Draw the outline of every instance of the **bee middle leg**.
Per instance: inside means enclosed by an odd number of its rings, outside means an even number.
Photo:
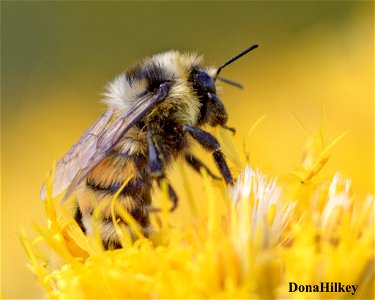
[[[214,136],[207,132],[199,128],[188,126],[190,125],[184,125],[182,128],[183,130],[188,132],[203,148],[211,152],[220,172],[227,183],[233,185],[233,179],[230,171],[225,159],[224,155],[220,149],[220,145],[218,141]]]
[[[153,135],[153,131],[149,131],[147,135],[147,139],[149,156],[149,166],[151,175],[157,182],[159,187],[160,187],[162,179],[165,179],[165,168],[161,154],[156,140]],[[167,182],[168,188],[168,192],[169,198],[172,203],[171,211],[175,210],[178,204],[178,198],[177,194],[169,182]]]

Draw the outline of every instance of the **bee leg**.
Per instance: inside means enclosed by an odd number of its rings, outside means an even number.
[[[185,159],[190,166],[197,172],[200,173],[200,169],[202,168],[206,170],[207,174],[212,178],[216,180],[221,180],[221,177],[217,176],[200,160],[197,157],[192,154],[186,154],[185,157]]]
[[[229,127],[226,125],[221,125],[221,127],[232,132],[233,135],[235,135],[236,131],[237,130],[233,127]]]
[[[74,217],[74,219],[81,229],[83,233],[86,233],[86,229],[83,224],[82,219],[82,213],[79,207],[77,207],[76,210]]]
[[[158,149],[157,143],[153,137],[153,132],[149,131],[147,135],[148,148],[149,154],[149,165],[151,176],[156,179],[159,186],[159,188],[161,184],[161,180],[165,178],[164,164],[162,158]],[[168,182],[168,190],[169,198],[172,203],[171,212],[177,207],[178,201],[178,197],[175,191],[171,185]]]
[[[169,199],[172,203],[172,208],[171,206],[170,211],[174,211],[177,208],[178,204],[178,198],[177,194],[172,186],[167,182],[168,189],[168,193]],[[161,178],[157,180],[157,181],[159,188],[161,185],[161,180],[165,178]]]
[[[172,186],[168,183],[168,188],[169,198],[171,202],[172,200],[172,208],[171,206],[170,211],[174,211],[177,208],[178,204],[178,197],[175,191]]]
[[[149,166],[151,174],[152,177],[157,178],[161,178],[165,177],[164,170],[164,165],[158,148],[152,131],[149,131],[147,134],[148,149],[149,157]]]
[[[212,135],[204,130],[186,125],[182,127],[183,130],[188,132],[203,148],[211,152],[220,172],[227,183],[233,185],[233,179],[230,171],[223,154],[220,150],[220,145],[216,138]]]
[[[121,249],[122,247],[121,243],[117,241],[103,241],[103,246],[105,250],[110,250]]]

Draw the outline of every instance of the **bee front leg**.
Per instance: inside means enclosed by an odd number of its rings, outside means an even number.
[[[206,170],[207,174],[211,177],[216,180],[220,180],[221,178],[217,176],[200,160],[195,156],[192,154],[186,154],[185,157],[186,162],[197,172],[200,173],[200,169],[202,168]]]
[[[184,125],[182,128],[183,130],[188,132],[203,148],[211,152],[220,172],[227,183],[233,185],[233,179],[230,171],[223,154],[220,150],[220,145],[218,141],[214,136],[207,132],[199,128],[188,126],[190,125]]]
[[[159,150],[156,139],[153,135],[153,131],[149,131],[147,134],[148,149],[149,157],[149,166],[150,172],[152,177],[156,179],[159,188],[161,184],[161,180],[166,178],[165,175],[165,168],[162,155]],[[178,203],[178,197],[175,191],[171,185],[167,181],[169,198],[172,203],[171,212],[177,207]]]

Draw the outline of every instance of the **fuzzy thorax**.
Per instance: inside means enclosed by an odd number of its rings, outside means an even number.
[[[199,117],[200,103],[189,79],[192,69],[205,69],[210,76],[216,71],[212,68],[202,66],[202,58],[193,53],[183,53],[174,50],[161,53],[145,59],[131,68],[127,71],[117,76],[113,81],[108,84],[104,102],[111,108],[113,108],[117,115],[125,115],[129,113],[142,96],[160,83],[168,81],[172,83],[169,93],[165,100],[161,103],[157,105],[150,111],[149,116],[152,118],[154,114],[161,114],[172,113],[168,117],[172,118],[178,123],[182,125],[189,124],[195,126]]]

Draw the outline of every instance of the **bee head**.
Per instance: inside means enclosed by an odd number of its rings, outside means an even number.
[[[258,47],[258,45],[253,45],[233,57],[223,64],[217,69],[216,74],[212,77],[204,70],[196,68],[193,68],[190,80],[195,91],[201,103],[200,116],[197,123],[201,125],[207,123],[212,126],[216,126],[218,125],[227,128],[226,124],[228,117],[225,107],[221,100],[216,95],[216,88],[215,81],[218,79],[238,87],[242,87],[241,85],[230,80],[218,76],[222,69],[254,49]]]

